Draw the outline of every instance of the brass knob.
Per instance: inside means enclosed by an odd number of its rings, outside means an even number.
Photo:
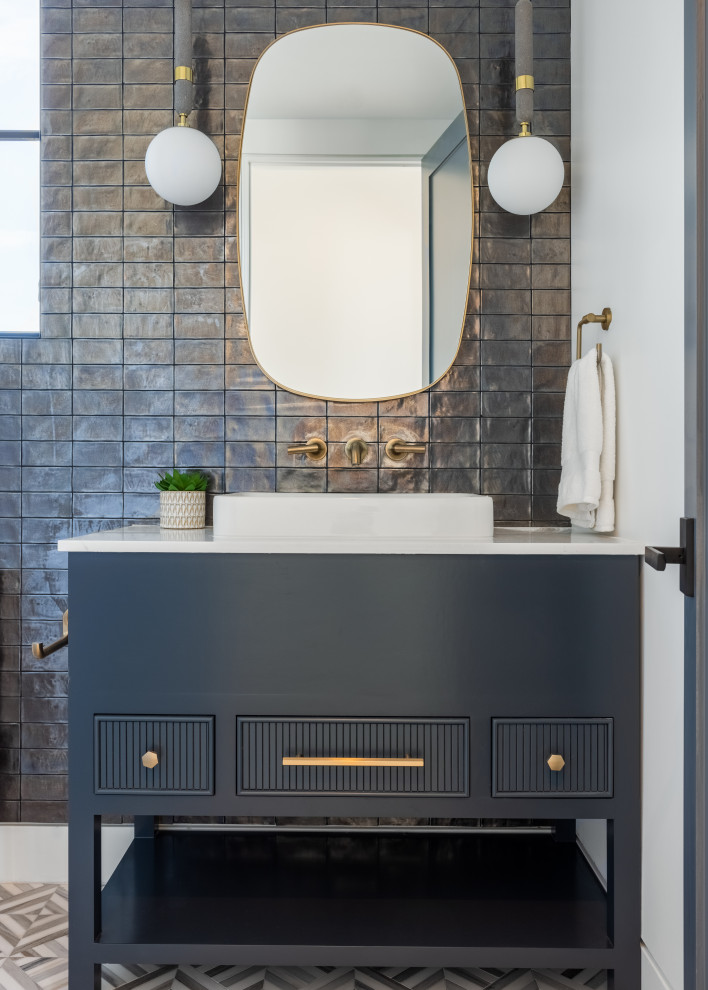
[[[151,750],[149,750],[143,754],[141,762],[147,768],[154,768],[159,762],[157,753]]]
[[[551,771],[558,772],[564,768],[565,764],[564,758],[559,754],[553,754],[547,759],[547,764]]]
[[[288,454],[295,455],[305,455],[312,460],[321,460],[327,455],[327,444],[322,438],[313,438],[304,443],[291,445],[287,447]]]

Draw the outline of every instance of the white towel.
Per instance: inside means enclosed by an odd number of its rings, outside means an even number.
[[[569,372],[564,409],[561,461],[562,468],[557,509],[560,514],[569,517],[572,523],[583,528],[606,532],[614,530],[613,486],[615,470],[615,405],[614,380],[611,361],[604,353],[599,368],[594,348],[582,359],[575,361]]]
[[[595,514],[595,532],[613,532],[615,527],[614,487],[616,455],[616,405],[613,367],[610,358],[603,352],[599,370],[603,428],[603,443],[600,459],[601,490],[600,501]]]

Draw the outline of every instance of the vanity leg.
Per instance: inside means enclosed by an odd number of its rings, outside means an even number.
[[[626,816],[621,820],[607,821],[608,883],[607,889],[608,903],[608,934],[614,943],[616,958],[614,970],[609,974],[608,990],[640,990],[641,984],[640,918],[641,906],[641,853],[639,839],[639,822],[632,820],[633,816]]]
[[[81,963],[72,958],[75,954],[75,949],[72,948],[69,965],[69,977],[71,990],[101,990],[101,966],[88,961]]]
[[[100,990],[100,966],[94,964],[90,951],[101,930],[101,816],[83,814],[71,816],[71,827],[69,831],[69,887],[71,902],[69,929],[71,951],[69,955],[69,984],[72,990]]]
[[[608,990],[640,990],[641,984],[641,959],[639,950],[637,948],[636,955],[636,960],[626,965],[618,966],[608,974]]]

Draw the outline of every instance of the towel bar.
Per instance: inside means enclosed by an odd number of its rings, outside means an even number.
[[[37,659],[44,659],[52,653],[68,645],[68,609],[63,614],[63,636],[54,642],[46,646],[40,642],[32,643],[32,650],[33,656]]]
[[[582,326],[593,323],[599,323],[603,330],[607,331],[612,321],[612,312],[610,308],[605,307],[600,315],[592,313],[585,315],[579,322],[577,326],[576,347],[576,358],[579,360],[582,356]],[[602,344],[596,344],[598,364],[602,355]]]

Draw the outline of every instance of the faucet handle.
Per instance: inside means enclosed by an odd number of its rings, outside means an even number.
[[[411,454],[424,454],[426,450],[426,445],[422,443],[404,441],[397,437],[389,440],[386,444],[385,451],[386,455],[390,460],[399,461],[404,459]]]
[[[312,438],[303,444],[296,444],[288,446],[287,450],[290,455],[303,454],[312,460],[321,460],[327,455],[327,445],[325,441],[319,438]]]

